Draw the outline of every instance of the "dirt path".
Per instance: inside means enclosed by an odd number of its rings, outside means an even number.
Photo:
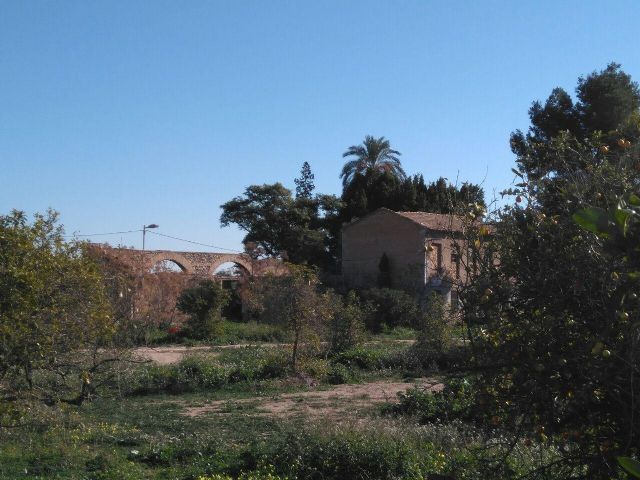
[[[193,353],[206,352],[211,350],[211,347],[206,346],[196,347],[174,346],[168,346],[166,347],[139,347],[134,350],[134,356],[144,360],[150,360],[156,363],[165,365],[179,362],[184,356]]]
[[[134,356],[144,360],[149,360],[162,365],[177,363],[185,357],[193,353],[209,353],[214,357],[217,349],[236,349],[248,347],[284,348],[292,345],[285,343],[247,343],[245,344],[237,344],[210,346],[191,346],[171,345],[156,347],[139,347],[134,350]],[[392,340],[387,342],[411,345],[415,340]],[[381,341],[365,342],[366,346],[381,343]]]
[[[213,356],[217,356],[216,350],[223,349],[237,349],[247,347],[268,347],[272,348],[288,346],[290,344],[265,343],[267,344],[237,344],[210,346],[190,346],[170,345],[158,347],[139,347],[134,350],[134,356],[144,360],[150,360],[159,364],[170,364],[178,362],[188,355],[195,353],[207,353]]]
[[[423,378],[413,382],[373,382],[364,384],[340,385],[328,390],[311,391],[298,393],[284,394],[274,397],[259,397],[247,399],[214,401],[201,406],[188,407],[184,409],[183,414],[190,417],[194,417],[205,414],[227,414],[232,411],[252,409],[256,415],[269,415],[283,417],[298,415],[334,420],[348,418],[355,414],[360,410],[369,408],[376,404],[395,401],[398,393],[414,387],[418,387],[431,392],[440,391],[444,385],[434,380]]]

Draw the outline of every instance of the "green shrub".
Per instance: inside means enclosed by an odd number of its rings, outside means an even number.
[[[358,377],[357,373],[354,372],[354,370],[340,363],[332,364],[327,376],[328,383],[335,385],[350,383],[357,379]]]
[[[335,295],[334,304],[335,308],[329,323],[328,333],[329,337],[329,348],[331,352],[340,352],[346,350],[355,346],[363,340],[365,321],[369,313],[370,309],[360,301],[354,291],[350,291],[344,299],[344,301],[337,295]]]
[[[451,421],[457,419],[469,420],[473,418],[474,412],[476,393],[473,382],[468,379],[467,378],[448,380],[441,392],[431,392],[417,386],[398,394],[399,402],[393,405],[383,407],[383,412],[398,415],[408,415],[417,417],[421,424],[436,421]]]
[[[165,392],[170,393],[178,393],[222,388],[227,385],[247,381],[255,381],[283,377],[288,373],[288,358],[285,351],[273,348],[261,349],[249,347],[226,352],[218,358],[194,355],[186,358],[176,364],[170,365],[148,365],[138,370],[131,380],[126,383],[126,393],[133,394],[141,394]]]
[[[277,475],[273,466],[269,465],[250,472],[242,472],[237,478],[237,480],[288,480],[288,477]],[[196,480],[234,480],[234,477],[224,474],[212,474],[214,475],[199,476]]]
[[[246,322],[224,321],[224,332],[221,336],[216,338],[217,343],[232,344],[247,342],[262,342],[271,343],[275,342],[282,343],[290,341],[290,334],[279,326],[266,323],[258,323],[254,321]]]
[[[432,292],[427,299],[426,308],[421,320],[417,344],[424,350],[440,354],[452,345],[453,324],[453,320],[450,307],[446,303],[441,295]]]
[[[420,325],[422,317],[422,313],[418,304],[412,296],[403,291],[386,288],[374,288],[359,292],[362,300],[371,306],[371,313],[367,316],[366,323],[367,328],[374,332],[380,332],[387,328],[393,328],[399,326],[417,329]]]
[[[222,287],[219,283],[209,279],[205,279],[193,286],[183,290],[177,300],[176,306],[180,312],[190,315],[185,323],[184,333],[190,338],[199,339],[206,339],[218,337],[222,334],[224,326],[222,314],[222,310],[230,302],[230,297],[229,292]]]
[[[431,370],[435,368],[446,368],[451,367],[453,363],[463,362],[465,358],[464,350],[454,344],[454,319],[451,311],[440,294],[433,293],[428,297],[425,311],[422,318],[417,340],[410,350],[407,355],[408,365],[414,368],[426,368]]]
[[[298,371],[316,379],[322,380],[326,379],[330,372],[331,367],[328,361],[322,358],[312,357],[306,356],[299,359]]]
[[[307,431],[290,432],[280,439],[275,450],[270,456],[271,462],[293,478],[330,479],[342,480],[347,478],[352,480],[367,479],[424,478],[424,454],[401,438],[392,438],[385,436],[376,436],[356,431],[343,431],[326,434]]]
[[[382,349],[372,347],[364,345],[361,345],[336,354],[333,358],[334,362],[350,367],[356,367],[365,370],[372,370],[384,368],[388,362],[385,361],[389,356],[388,352]]]
[[[413,328],[405,327],[402,326],[392,327],[385,326],[376,338],[391,340],[412,340],[416,339],[418,335],[418,331]]]
[[[420,362],[412,358],[410,349],[406,345],[391,343],[388,344],[362,344],[358,346],[337,354],[332,357],[333,363],[343,365],[352,371],[358,370],[371,371],[395,369],[399,369],[405,371],[420,370],[421,366]]]
[[[248,347],[237,348],[224,350],[217,359],[217,361],[233,369],[232,378],[238,381],[247,380],[255,380],[284,377],[288,372],[288,353],[286,349],[269,347],[262,348]]]

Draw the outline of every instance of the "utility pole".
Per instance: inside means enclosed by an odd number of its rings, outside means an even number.
[[[155,224],[150,224],[148,225],[143,225],[143,236],[142,249],[144,252],[145,248],[145,244],[146,230],[149,229],[154,229],[159,227],[159,225]]]

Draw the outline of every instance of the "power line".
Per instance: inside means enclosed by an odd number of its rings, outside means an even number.
[[[188,243],[211,248],[229,251],[235,253],[242,253],[241,251],[235,250],[230,249],[213,245],[202,243],[181,238],[176,237],[160,233],[147,230],[147,233],[151,233],[151,234],[160,236]]]
[[[228,251],[235,253],[243,253],[240,251],[226,248],[194,241],[189,240],[169,235],[147,230],[147,233],[164,237],[188,243],[211,248],[216,249]],[[142,232],[142,229],[135,230],[124,231],[114,232],[99,233],[85,234],[79,234],[67,235],[64,237],[85,237],[104,236],[120,234],[137,233]]]
[[[99,233],[87,234],[80,234],[66,235],[64,236],[68,238],[71,237],[84,237],[103,236],[120,234],[137,233],[142,231],[142,228],[137,230],[122,231],[116,232]]]

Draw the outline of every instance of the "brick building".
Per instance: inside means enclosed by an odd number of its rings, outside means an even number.
[[[369,288],[379,286],[385,286],[406,290],[421,295],[434,291],[443,295],[449,303],[452,299],[456,303],[456,284],[465,280],[466,276],[463,259],[459,258],[455,245],[461,247],[463,225],[459,218],[449,215],[420,212],[395,212],[383,207],[370,214],[346,225],[342,228],[342,273],[345,284],[351,288]]]

